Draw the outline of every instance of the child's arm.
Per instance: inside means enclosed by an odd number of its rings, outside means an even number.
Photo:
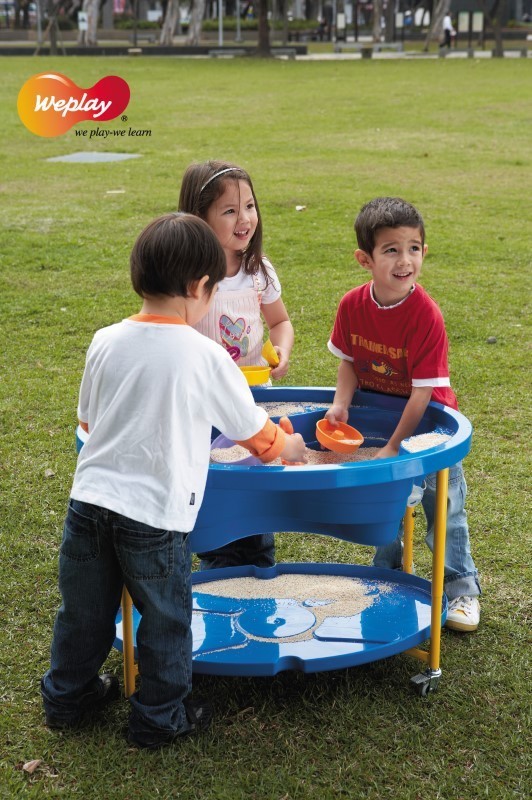
[[[399,451],[399,447],[402,440],[412,435],[416,429],[424,414],[432,395],[433,387],[429,386],[425,387],[413,387],[410,397],[405,407],[398,424],[388,442],[378,453],[374,458],[378,459],[396,456]]]
[[[266,463],[281,457],[287,461],[305,463],[306,459],[305,453],[306,445],[300,433],[287,434],[279,425],[275,425],[269,418],[265,425],[258,433],[246,440],[236,440],[236,443],[245,447],[257,458]]]
[[[267,304],[263,304],[261,308],[263,316],[269,330],[269,337],[279,357],[279,365],[272,370],[271,374],[272,378],[277,379],[284,377],[288,371],[290,355],[294,344],[294,331],[283,301],[280,298],[272,303]]]
[[[352,362],[345,359],[341,359],[338,369],[337,378],[337,384],[332,406],[325,414],[325,417],[333,426],[338,422],[347,422],[349,410],[353,396],[358,386],[358,380]]]

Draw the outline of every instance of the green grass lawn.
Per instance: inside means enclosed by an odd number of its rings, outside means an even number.
[[[457,800],[528,798],[532,787],[526,732],[530,727],[526,624],[530,593],[530,532],[527,496],[530,426],[527,357],[530,343],[526,304],[530,293],[530,60],[319,62],[67,58],[2,58],[1,218],[0,479],[1,484],[0,797],[109,799],[170,798],[213,800],[331,800],[338,798]],[[75,464],[74,437],[78,386],[92,332],[138,310],[138,300],[129,287],[128,255],[136,235],[152,217],[176,207],[181,176],[187,164],[213,156],[234,160],[251,172],[263,215],[265,250],[278,269],[297,338],[287,385],[334,385],[336,364],[326,345],[338,301],[347,289],[367,278],[353,260],[353,220],[362,203],[379,194],[400,194],[418,206],[425,217],[429,249],[421,281],[444,311],[451,344],[451,370],[460,406],[475,426],[472,451],[466,462],[472,547],[483,585],[481,626],[475,635],[443,633],[440,689],[423,700],[412,692],[408,679],[421,668],[406,654],[350,670],[312,675],[285,672],[272,679],[196,678],[195,689],[212,697],[217,717],[209,733],[162,753],[147,754],[128,749],[121,730],[127,720],[127,703],[116,704],[101,724],[74,735],[53,734],[43,726],[38,680],[47,666],[52,624],[58,602],[57,561],[63,518]],[[31,75],[49,70],[64,72],[80,86],[90,87],[105,75],[121,75],[132,87],[127,122],[116,120],[100,128],[151,131],[151,136],[128,136],[120,139],[78,138],[74,130],[56,139],[37,138],[23,128],[16,111],[17,92]],[[277,537],[279,560],[370,562],[371,551],[330,538],[286,533]],[[114,164],[52,164],[45,159],[81,150],[132,152],[143,157]],[[430,561],[418,519],[416,563],[419,574],[428,575]],[[33,776],[20,769],[30,759],[42,759]],[[119,674],[122,660],[113,652],[107,665]]]

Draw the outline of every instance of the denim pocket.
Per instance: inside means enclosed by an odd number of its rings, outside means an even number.
[[[63,532],[63,538],[60,550],[61,555],[71,560],[81,562],[86,562],[98,559],[100,550],[99,545],[97,520],[84,515],[74,508],[71,500],[69,505]]]
[[[173,531],[152,529],[148,530],[135,529],[121,525],[115,525],[115,532],[118,556],[124,575],[134,580],[154,580],[166,578],[173,573],[174,559],[174,538],[175,534]]]

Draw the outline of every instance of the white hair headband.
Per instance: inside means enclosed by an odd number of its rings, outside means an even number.
[[[230,168],[225,168],[219,171],[210,177],[203,185],[200,190],[200,195],[208,184],[212,182],[213,180],[226,173],[233,171],[242,171],[237,167],[228,167]]]

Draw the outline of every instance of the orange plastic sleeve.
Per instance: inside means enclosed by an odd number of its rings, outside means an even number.
[[[264,427],[254,436],[246,440],[237,441],[237,444],[241,445],[250,451],[252,455],[258,458],[265,463],[272,461],[279,457],[285,446],[286,438],[284,431],[268,419]]]

